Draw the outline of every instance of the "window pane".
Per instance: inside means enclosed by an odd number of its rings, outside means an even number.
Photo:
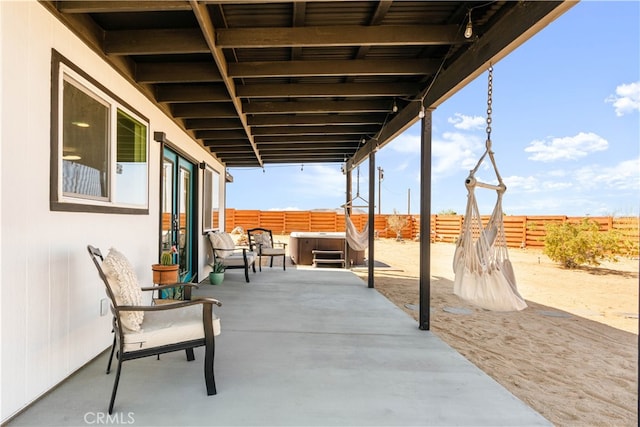
[[[212,189],[212,181],[213,171],[207,168],[204,169],[203,192],[203,231],[212,230],[212,202],[212,198],[213,194]]]
[[[147,201],[147,126],[122,111],[117,110],[117,153],[115,202],[136,205],[146,205]]]
[[[212,208],[211,212],[212,220],[212,226],[215,230],[220,227],[219,214],[220,199],[219,192],[220,178],[220,174],[216,171],[213,172],[212,189]]]
[[[173,202],[174,198],[173,191],[174,186],[172,181],[174,172],[174,164],[171,160],[164,158],[163,168],[162,187],[163,191],[162,198],[162,251],[165,252],[170,250],[173,243],[172,231],[173,229],[173,216],[174,212],[173,207]]]
[[[67,195],[80,195],[92,198],[108,198],[108,122],[109,110],[107,106],[69,82],[65,80],[63,88],[63,136],[62,167],[63,193]]]

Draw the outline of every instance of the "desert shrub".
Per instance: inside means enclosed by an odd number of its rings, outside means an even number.
[[[399,215],[394,208],[393,214],[387,218],[387,225],[390,230],[396,233],[396,240],[402,240],[402,229],[407,225],[408,219],[404,216]]]
[[[579,223],[566,222],[561,224],[553,223],[546,225],[546,235],[544,239],[544,252],[551,260],[562,263],[566,268],[572,268],[586,264],[597,266],[604,260],[617,261],[616,256],[623,254],[625,250],[622,236],[616,231],[600,232],[597,222],[585,218]]]
[[[438,215],[457,215],[457,213],[455,210],[451,209],[445,209],[438,212]]]

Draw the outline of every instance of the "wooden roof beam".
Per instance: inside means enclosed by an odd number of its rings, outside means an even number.
[[[328,153],[330,154],[324,154],[316,155],[308,154],[297,156],[293,158],[289,155],[283,154],[267,155],[263,158],[264,163],[291,164],[325,163],[343,163],[345,158],[340,154],[337,155]]]
[[[185,119],[192,118],[237,118],[237,113],[231,104],[232,103],[208,103],[203,102],[199,103],[187,103],[171,104],[171,109],[172,115],[176,118],[181,118]]]
[[[308,101],[289,101],[285,102],[263,101],[244,103],[243,107],[245,114],[275,114],[298,113],[362,113],[389,112],[392,107],[391,101],[379,100],[361,100],[355,101],[343,100],[331,101],[312,100]]]
[[[154,1],[149,0],[141,1],[124,1],[120,0],[114,1],[107,0],[87,1],[79,1],[58,1],[58,9],[63,13],[101,13],[124,12],[139,12],[162,11],[187,11],[192,9],[187,1],[168,1],[170,0]]]
[[[327,144],[317,143],[300,143],[295,140],[293,141],[290,140],[285,143],[279,144],[257,144],[262,153],[275,149],[276,150],[291,150],[295,151],[302,150],[319,150],[327,147]],[[356,151],[357,144],[348,143],[340,144],[330,143],[330,149],[338,149],[343,153]]]
[[[288,126],[270,127],[265,127],[253,128],[254,136],[275,135],[329,135],[333,134],[344,135],[352,134],[359,135],[372,135],[376,133],[380,127],[376,125],[365,125],[361,126],[298,126],[292,127]]]
[[[411,96],[419,90],[419,85],[412,83],[355,83],[333,84],[250,84],[237,87],[237,95],[242,98],[268,98],[291,97],[329,97],[352,96],[366,97],[385,96]]]
[[[248,140],[244,139],[229,139],[225,140],[203,139],[203,145],[208,147],[225,148],[231,147],[236,148],[243,148],[246,150],[250,149]]]
[[[211,62],[176,62],[172,63],[141,63],[137,64],[135,74],[136,81],[140,83],[178,83],[201,82],[222,82],[223,80],[217,67]]]
[[[226,140],[232,139],[233,140],[243,139],[247,137],[243,130],[199,130],[194,132],[197,139]],[[249,142],[250,141],[246,140],[247,146],[249,146]]]
[[[284,77],[325,76],[361,76],[384,75],[414,75],[435,74],[442,60],[424,59],[407,59],[394,61],[380,60],[362,60],[340,60],[336,61],[310,60],[306,61],[302,60],[285,62],[279,61],[242,62],[229,64],[229,76],[235,78]]]
[[[178,103],[201,102],[225,102],[230,103],[230,99],[227,90],[223,85],[215,84],[165,84],[161,85],[157,85],[155,89],[156,93],[156,100],[159,102]]]
[[[396,46],[419,45],[449,45],[469,42],[459,31],[459,25],[409,25],[367,26],[347,25],[340,26],[297,27],[277,28],[247,28],[217,29],[216,34],[216,44],[222,48],[252,48],[285,47],[350,46]]]
[[[328,147],[320,145],[316,145],[304,144],[299,147],[285,144],[277,147],[260,147],[262,155],[273,154],[284,154],[294,152],[299,152],[312,151],[315,153],[331,153],[344,154],[353,152],[355,148],[351,146],[338,147],[334,146]]]
[[[325,125],[329,126],[336,125],[380,124],[385,122],[387,115],[383,113],[370,113],[368,114],[299,114],[294,116],[290,115],[257,115],[248,117],[247,121],[250,126],[254,127],[258,126],[262,127],[279,126],[285,125],[290,126],[321,125]]]
[[[184,125],[186,129],[191,130],[209,130],[232,129],[243,129],[242,123],[236,118],[232,119],[228,118],[204,118],[202,119],[192,118],[184,120]]]
[[[109,55],[141,55],[166,54],[208,53],[209,49],[207,44],[203,37],[202,32],[198,29],[144,29],[142,30],[129,30],[107,31],[104,38],[103,47],[104,52]]]
[[[246,155],[247,153],[251,155],[251,148],[247,145],[244,147],[222,147],[208,146],[210,151],[214,152],[218,155],[224,155],[239,154]]]
[[[284,136],[280,135],[276,135],[256,136],[255,140],[259,147],[262,147],[269,144],[290,143],[292,142],[297,144],[312,143],[346,143],[359,145],[362,136],[358,136],[339,134],[334,134],[332,135],[299,135],[295,136],[287,135]]]

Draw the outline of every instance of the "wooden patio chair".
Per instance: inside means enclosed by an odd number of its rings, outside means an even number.
[[[213,305],[221,306],[220,302],[212,298],[201,298],[157,305],[142,305],[142,291],[152,291],[184,285],[189,290],[198,285],[187,283],[146,287],[140,287],[131,263],[113,247],[105,258],[98,248],[88,245],[88,251],[101,279],[104,283],[111,304],[114,338],[106,373],[110,373],[112,360],[115,351],[118,363],[108,410],[112,414],[123,362],[129,360],[181,350],[186,350],[187,361],[195,360],[193,348],[205,346],[204,369],[205,382],[208,395],[216,395],[214,371],[215,336],[220,334],[220,320],[213,311]],[[190,297],[190,292],[185,290],[185,298]]]
[[[286,270],[286,243],[280,242],[274,242],[272,232],[271,230],[263,228],[253,228],[247,230],[248,240],[250,249],[253,251],[255,246],[259,261],[259,268],[261,272],[261,256],[270,256],[270,267],[273,267],[273,258],[276,257],[282,256],[283,260],[283,270]]]

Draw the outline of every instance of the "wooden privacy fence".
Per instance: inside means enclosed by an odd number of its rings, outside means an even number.
[[[239,226],[246,230],[250,228],[259,227],[270,229],[276,234],[288,234],[295,231],[302,232],[345,232],[345,214],[332,211],[277,211],[239,210],[226,208],[226,219],[225,230],[230,231]],[[543,248],[546,230],[545,226],[550,223],[579,222],[586,217],[548,216],[504,216],[504,222],[507,244],[511,247]],[[462,228],[464,217],[460,215],[441,215],[433,214],[431,218],[431,242],[456,242]],[[617,230],[626,239],[633,243],[637,255],[639,238],[639,217],[589,217],[589,219],[597,222],[601,231]],[[420,221],[419,215],[401,215],[396,215],[406,221],[401,233],[403,239],[419,239]],[[379,238],[395,238],[396,234],[389,228],[389,219],[393,214],[375,215],[374,231]],[[350,218],[359,231],[362,231],[368,219],[368,214],[354,213]],[[485,223],[489,220],[489,215],[482,217]]]

